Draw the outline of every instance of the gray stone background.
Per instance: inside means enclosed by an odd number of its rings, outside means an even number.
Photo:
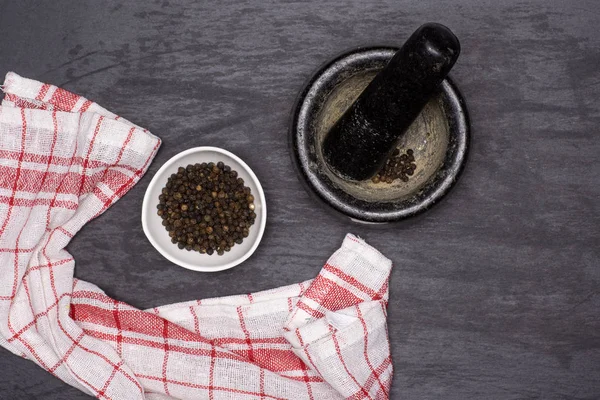
[[[197,298],[252,292],[313,278],[348,231],[360,235],[394,261],[389,309],[389,329],[395,366],[392,399],[600,399],[600,102],[600,4],[596,1],[527,0],[285,1],[139,1],[0,1],[0,75],[10,71],[55,84],[84,95],[159,135],[165,143],[144,179],[104,215],[86,226],[67,248],[77,259],[76,276],[97,284],[110,295],[142,308]],[[469,102],[474,142],[465,174],[448,198],[426,214],[398,225],[380,228],[353,224],[330,213],[306,193],[294,173],[287,146],[287,129],[292,105],[305,80],[321,64],[345,49],[367,44],[400,44],[421,24],[430,20],[448,25],[462,41],[462,54],[452,74]],[[266,189],[269,213],[265,238],[254,256],[241,266],[216,274],[194,273],[170,264],[154,250],[141,231],[140,212],[143,194],[154,172],[175,153],[200,144],[223,147],[242,157],[255,171]],[[0,349],[0,399],[81,399],[88,398],[31,363]]]

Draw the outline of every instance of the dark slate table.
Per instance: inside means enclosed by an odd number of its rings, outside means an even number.
[[[12,70],[24,76],[50,82],[85,95],[163,138],[164,144],[145,178],[107,213],[84,228],[67,248],[76,258],[76,276],[95,283],[111,295],[142,308],[198,298],[256,291],[313,278],[348,231],[362,236],[394,261],[389,309],[389,326],[395,369],[392,399],[600,399],[600,76],[600,5],[596,0],[566,1],[557,0],[361,1],[158,1],[56,1],[50,2],[0,1],[0,75]],[[307,195],[294,173],[287,148],[287,128],[293,103],[306,78],[322,63],[342,51],[363,44],[401,44],[422,22],[439,21],[453,29],[462,42],[462,56],[452,72],[470,106],[474,141],[468,167],[450,197],[426,214],[396,226],[377,227],[356,225],[333,215]],[[241,156],[255,171],[265,187],[269,210],[267,229],[261,246],[249,261],[229,271],[213,274],[194,273],[170,264],[153,249],[141,230],[140,211],[143,194],[154,172],[171,156],[191,146],[221,146]],[[84,395],[32,364],[0,348],[0,399],[84,399]]]

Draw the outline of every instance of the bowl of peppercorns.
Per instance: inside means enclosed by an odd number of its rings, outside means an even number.
[[[154,176],[145,194],[142,209],[142,224],[144,232],[151,243],[166,259],[185,268],[197,271],[214,272],[234,267],[252,255],[261,241],[266,223],[266,204],[263,190],[256,176],[247,164],[238,157],[226,150],[214,147],[196,147],[177,154],[164,164]]]

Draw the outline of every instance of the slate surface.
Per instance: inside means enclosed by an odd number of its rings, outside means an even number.
[[[392,399],[600,399],[600,144],[598,128],[600,121],[600,4],[596,1],[525,0],[393,1],[185,1],[56,1],[50,2],[0,1],[0,75],[10,70],[81,93],[164,138],[164,144],[145,179],[103,216],[86,226],[67,248],[77,259],[76,276],[97,284],[109,294],[142,308],[197,298],[256,291],[313,278],[348,230],[360,235],[394,261],[389,309],[389,327],[395,366]],[[355,225],[336,217],[309,197],[294,174],[287,147],[289,113],[301,85],[318,66],[343,50],[365,44],[400,44],[425,21],[444,22],[460,37],[463,51],[453,73],[471,108],[473,145],[466,173],[448,198],[425,215],[396,226],[378,227]],[[241,156],[255,171],[265,186],[269,210],[266,235],[256,254],[241,267],[211,275],[190,272],[170,264],[155,251],[143,235],[139,221],[142,196],[154,172],[171,156],[191,146],[219,145]],[[83,399],[88,397],[31,364],[0,348],[0,399]]]

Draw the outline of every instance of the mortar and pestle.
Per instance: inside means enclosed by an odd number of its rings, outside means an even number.
[[[293,157],[299,173],[310,190],[334,209],[358,222],[379,223],[398,221],[425,211],[441,199],[453,187],[465,164],[469,143],[469,121],[465,102],[454,83],[447,75],[459,56],[460,46],[458,39],[448,28],[440,24],[428,23],[419,27],[401,48],[385,47],[359,48],[343,54],[320,68],[302,90],[293,111],[290,132]],[[398,152],[405,158],[407,151],[414,165],[402,179],[379,180],[378,175],[384,166],[398,167]]]

